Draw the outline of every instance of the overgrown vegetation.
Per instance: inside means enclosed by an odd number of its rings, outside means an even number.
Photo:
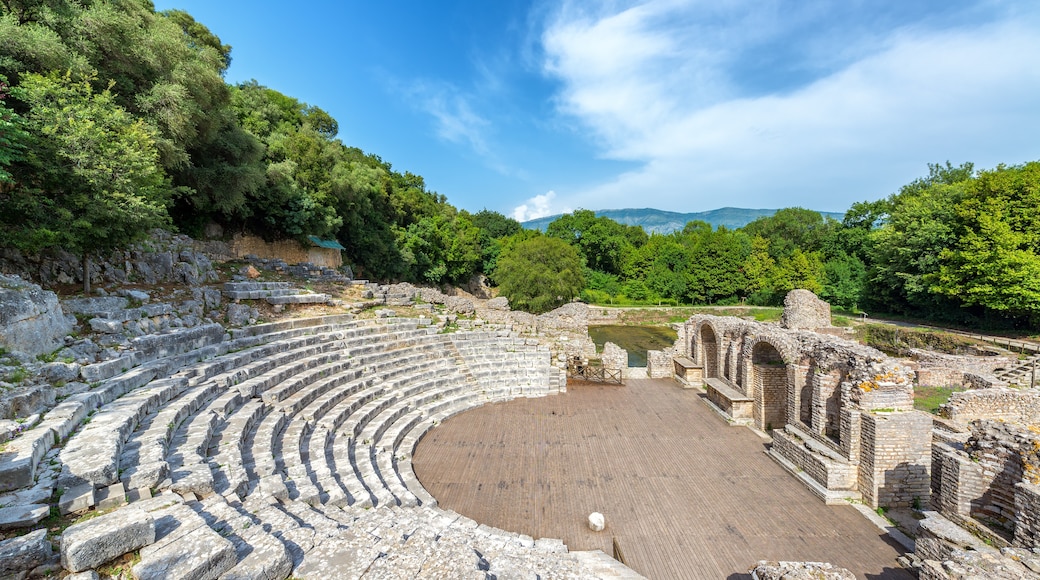
[[[934,414],[938,414],[939,407],[948,402],[953,393],[965,390],[964,388],[958,387],[939,387],[917,386],[914,391],[914,405],[916,409]]]
[[[892,356],[902,357],[909,356],[911,349],[926,349],[949,354],[968,355],[978,354],[985,346],[972,339],[947,332],[929,329],[909,328],[879,324],[865,324],[856,327],[857,338],[862,342]]]

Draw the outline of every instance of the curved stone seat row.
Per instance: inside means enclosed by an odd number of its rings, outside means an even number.
[[[559,540],[537,540],[484,526],[439,507],[412,472],[411,455],[424,433],[449,417],[477,405],[521,396],[539,396],[564,389],[560,371],[552,367],[548,351],[537,344],[491,332],[440,334],[412,319],[352,320],[346,316],[263,325],[232,331],[219,346],[195,357],[161,375],[132,369],[110,380],[124,382],[108,401],[101,398],[59,452],[48,456],[57,466],[39,469],[41,483],[60,489],[64,512],[121,505],[114,513],[125,521],[154,521],[155,541],[141,548],[134,574],[139,578],[423,577],[428,578],[538,574],[544,577],[632,577],[632,573],[601,553],[570,553]],[[63,553],[79,544],[62,539]]]

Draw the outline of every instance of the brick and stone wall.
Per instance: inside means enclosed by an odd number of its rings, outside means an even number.
[[[1011,357],[1005,356],[985,356],[953,355],[918,349],[910,349],[910,355],[916,370],[918,384],[925,386],[954,387],[965,386],[978,387],[964,383],[967,376],[991,377],[996,370],[1010,368],[1016,365],[1017,361]]]
[[[658,350],[647,350],[647,377],[653,379],[658,378],[671,378],[674,373],[673,354],[671,350],[666,351]]]
[[[754,397],[757,403],[758,413],[756,420],[759,427],[764,430],[780,428],[788,422],[788,379],[786,366],[763,364],[754,366]]]
[[[926,414],[914,411],[887,413],[862,412],[862,419],[860,469],[860,491],[869,506],[910,507],[916,504],[927,505],[930,495],[931,439],[932,421]]]
[[[1014,545],[1021,547],[1033,549],[1040,548],[1040,486],[1027,482],[1021,482],[1016,485],[1015,491],[1016,523]]]
[[[1037,422],[1040,417],[1040,389],[991,388],[954,393],[947,404],[942,405],[939,412],[941,416],[955,421],[968,422],[980,419],[999,419],[1012,422],[1027,423]]]

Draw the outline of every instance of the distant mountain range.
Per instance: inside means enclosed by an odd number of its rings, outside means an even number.
[[[640,225],[648,232],[667,234],[681,229],[690,221],[699,220],[707,222],[714,227],[725,226],[730,229],[740,228],[758,218],[774,215],[778,209],[752,209],[727,207],[703,212],[682,213],[659,210],[650,208],[636,209],[595,210],[596,216],[604,216],[625,225]],[[548,224],[565,214],[555,215],[522,222],[524,228],[544,231]],[[831,217],[840,221],[844,217],[844,213],[828,212],[819,212],[825,217]]]

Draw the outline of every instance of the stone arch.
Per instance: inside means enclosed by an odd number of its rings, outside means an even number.
[[[699,344],[698,354],[700,355],[698,362],[702,365],[705,378],[715,377],[719,377],[719,354],[721,337],[710,323],[706,321],[699,326],[696,339]]]
[[[789,415],[793,394],[790,368],[791,358],[784,356],[785,345],[776,343],[766,338],[758,338],[745,344],[746,392],[755,399],[754,417],[756,426],[763,430],[781,429],[792,419]]]
[[[840,443],[841,407],[841,384],[846,378],[845,374],[839,370],[827,370],[815,360],[811,360],[805,382],[801,389],[802,397],[808,392],[809,400],[802,399],[799,403],[800,411],[800,421],[814,432],[827,437],[836,443]]]

